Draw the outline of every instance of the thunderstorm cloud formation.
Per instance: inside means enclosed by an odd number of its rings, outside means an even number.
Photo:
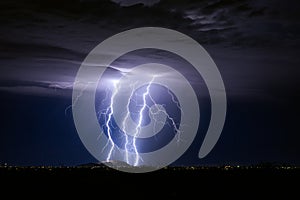
[[[177,30],[193,38],[203,46],[215,61],[223,78],[228,98],[228,113],[223,135],[209,158],[199,161],[197,154],[203,136],[199,136],[198,141],[177,164],[248,163],[252,161],[256,163],[265,161],[299,163],[299,135],[295,135],[299,106],[299,64],[300,42],[299,3],[295,1],[284,2],[277,0],[271,2],[246,0],[237,1],[223,0],[184,1],[176,0],[126,0],[101,0],[45,0],[41,1],[19,0],[2,0],[0,5],[0,93],[3,98],[1,107],[8,116],[2,118],[3,123],[0,144],[5,150],[0,152],[0,159],[17,164],[76,164],[89,161],[94,162],[93,158],[85,151],[76,135],[70,111],[72,90],[76,74],[85,57],[94,47],[107,38],[122,31],[140,27],[162,27]],[[110,70],[124,74],[128,73],[122,66],[136,65],[145,61],[157,62],[173,66],[181,66],[183,61],[174,59],[174,56],[163,51],[147,50],[149,56],[145,58],[145,53],[137,51],[120,58]],[[198,97],[205,102],[207,97],[204,84],[193,78],[194,74],[187,71],[187,76],[203,93],[199,92]],[[48,115],[46,122],[41,120],[43,115]],[[12,150],[18,145],[23,151]],[[20,127],[15,127],[12,123],[21,123]],[[85,64],[93,66],[95,62]],[[63,127],[62,131],[54,127]],[[14,138],[25,138],[17,141]],[[100,67],[102,63],[96,63]]]

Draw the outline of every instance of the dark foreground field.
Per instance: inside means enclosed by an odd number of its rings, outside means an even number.
[[[139,174],[126,173],[117,171],[101,165],[97,166],[61,167],[18,167],[4,166],[0,167],[0,174],[2,185],[2,191],[10,190],[19,191],[24,190],[26,194],[38,194],[37,191],[41,192],[48,197],[50,195],[66,195],[70,196],[83,195],[89,195],[93,194],[102,198],[106,195],[113,197],[135,197],[143,199],[147,197],[155,198],[166,197],[187,197],[207,195],[213,196],[224,195],[228,197],[235,196],[240,192],[248,197],[250,194],[257,198],[262,193],[273,196],[279,194],[284,195],[288,198],[290,195],[298,193],[297,189],[299,185],[300,171],[300,167],[278,166],[232,167],[233,166],[211,167],[168,167],[154,172]],[[8,194],[12,195],[19,194],[14,192]]]

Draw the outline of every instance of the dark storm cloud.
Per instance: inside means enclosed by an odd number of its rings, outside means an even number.
[[[287,7],[286,3],[284,7],[276,6],[282,2],[278,1],[273,1],[271,7],[267,1],[260,1],[258,2],[246,0],[238,1],[223,1],[218,0],[214,1],[193,1],[189,4],[187,4],[183,1],[178,1],[178,3],[172,4],[171,1],[163,1],[155,6],[160,6],[175,12],[180,13],[184,18],[190,20],[189,25],[198,41],[205,44],[224,43],[229,45],[248,46],[281,45],[296,45],[295,42],[299,44],[299,38],[295,35],[299,35],[299,23],[297,20],[299,17],[299,12],[291,5]]]
[[[151,6],[159,2],[161,0],[111,0],[114,2],[120,3],[121,6],[129,6],[141,3],[147,6]]]
[[[84,54],[60,47],[43,44],[19,43],[3,41],[3,39],[0,43],[1,58],[0,56],[1,64],[0,85],[0,91],[5,91],[32,95],[61,96],[66,96],[70,92],[60,91],[63,89],[71,90],[75,75],[81,60],[84,56]]]
[[[51,90],[51,83],[58,85],[62,88],[69,86],[73,82],[78,68],[89,51],[106,38],[121,31],[136,27],[155,26],[170,28],[183,32],[191,36],[208,49],[223,74],[225,80],[229,86],[228,90],[230,94],[264,93],[266,83],[278,85],[276,73],[264,77],[264,66],[276,65],[278,59],[292,60],[294,54],[289,53],[284,56],[279,55],[280,48],[286,47],[290,53],[299,43],[299,23],[296,19],[299,15],[296,8],[287,5],[283,5],[277,0],[270,6],[264,1],[256,2],[248,0],[236,1],[222,0],[210,1],[206,0],[200,1],[180,1],[162,0],[148,8],[134,2],[124,1],[122,3],[134,5],[125,7],[111,1],[97,1],[45,0],[41,2],[25,0],[18,0],[12,1],[6,0],[0,2],[0,20],[1,26],[0,30],[1,70],[0,79],[1,83],[17,81],[17,87],[12,90],[26,93],[27,89],[22,90],[20,83],[27,81],[31,84],[30,91],[34,91],[31,87],[41,87],[38,83],[46,83]],[[270,58],[272,54],[263,55],[267,50],[257,50],[275,48],[275,59]],[[244,64],[247,54],[252,55],[248,63]],[[11,90],[5,85],[0,86],[1,90]],[[287,69],[294,70],[295,63],[292,63]],[[271,65],[264,62],[271,59]],[[130,64],[134,59],[125,61]],[[296,79],[292,77],[293,82],[298,83]],[[276,5],[282,5],[280,10]],[[151,1],[142,1],[147,4]],[[30,87],[25,84],[24,88]],[[159,59],[161,55],[156,55]],[[252,81],[254,76],[256,81]]]
[[[286,7],[283,11],[275,6],[269,7],[263,0],[259,3],[248,0],[236,1],[210,1],[206,0],[202,1],[177,1],[163,0],[151,7],[144,7],[141,3],[127,7],[121,7],[117,4],[109,1],[71,1],[67,0],[61,1],[54,1],[44,0],[43,3],[33,3],[30,1],[7,1],[1,2],[2,6],[1,17],[3,25],[2,30],[3,38],[6,34],[11,34],[11,28],[13,28],[13,32],[22,31],[22,34],[27,34],[21,39],[27,39],[42,43],[46,39],[50,40],[54,43],[59,41],[64,43],[60,45],[70,45],[59,38],[70,34],[72,40],[77,39],[79,43],[87,36],[89,40],[86,39],[85,44],[94,40],[100,40],[116,30],[125,30],[131,28],[145,26],[160,26],[175,29],[189,34],[203,44],[226,43],[232,45],[262,45],[262,42],[270,44],[279,39],[294,41],[299,30],[299,23],[295,20],[291,22],[291,18],[300,15],[295,11],[290,11],[290,7]],[[11,39],[15,35],[7,35]],[[91,28],[94,33],[90,33]],[[76,38],[79,34],[81,38]],[[47,38],[42,37],[46,35]]]

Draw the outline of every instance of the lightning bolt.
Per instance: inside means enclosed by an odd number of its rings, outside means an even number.
[[[118,93],[120,89],[118,82],[114,80],[113,83],[113,89],[109,102],[109,106],[105,109],[100,111],[100,115],[103,115],[105,119],[105,124],[101,126],[106,128],[107,130],[108,140],[106,144],[102,149],[102,152],[107,148],[110,143],[111,145],[108,154],[106,158],[106,162],[110,162],[114,149],[115,148],[117,147],[114,142],[112,138],[112,135],[111,126],[113,126],[112,122],[112,118],[114,113],[114,108],[115,98]],[[125,158],[127,163],[130,164],[129,158],[130,146],[129,142],[128,137],[126,133],[126,123],[129,117],[130,117],[130,113],[129,109],[130,97],[127,104],[127,113],[124,120],[123,119],[122,128],[123,132],[124,130],[125,136]],[[109,96],[109,90],[111,90],[107,88],[105,93],[105,97],[100,104],[104,104],[107,100]],[[131,96],[132,96],[134,91],[133,84],[129,86],[133,89],[132,90]],[[98,138],[99,140],[100,138],[101,134]],[[104,130],[104,128],[101,129]]]
[[[154,110],[149,109],[151,114],[159,114],[157,113],[161,112],[170,120],[171,124],[168,123],[169,126],[173,126],[173,129],[176,134],[177,143],[180,143],[178,142],[182,141],[180,135],[181,137],[182,132],[181,130],[177,128],[177,125],[175,121],[166,111],[166,110],[159,107],[157,107],[157,111],[152,111]],[[181,111],[182,114],[183,112],[178,101],[176,101],[174,96],[170,91],[168,88],[168,92],[172,99],[172,103],[173,101]],[[152,97],[150,93],[149,96],[149,97],[153,104],[156,104],[155,100]],[[156,119],[154,117],[154,119],[156,122],[157,123]]]
[[[137,144],[137,140],[142,129],[143,113],[147,107],[149,110],[150,114],[154,115],[162,112],[169,120],[169,122],[161,122],[154,118],[155,123],[160,123],[167,124],[172,127],[176,135],[178,143],[180,141],[180,137],[181,131],[177,128],[178,124],[176,124],[175,120],[167,113],[165,109],[157,106],[157,108],[154,112],[148,105],[146,100],[148,96],[154,105],[158,105],[153,98],[150,93],[150,88],[154,81],[156,76],[154,74],[152,78],[148,83],[146,87],[146,91],[141,94],[142,99],[142,103],[136,106],[141,106],[141,110],[140,108],[137,121],[133,135],[132,140],[129,140],[127,133],[127,123],[131,113],[129,109],[130,101],[134,101],[135,90],[136,90],[135,86],[137,82],[130,85],[131,93],[126,106],[127,111],[125,116],[122,122],[122,128],[119,130],[124,132],[125,138],[125,143],[124,147],[126,163],[137,167],[142,159],[138,151]],[[106,160],[107,162],[111,161],[112,156],[114,148],[118,148],[115,144],[112,138],[112,125],[113,127],[112,121],[114,113],[114,108],[115,98],[119,91],[120,91],[120,87],[118,81],[113,81],[113,90],[109,102],[109,106],[104,110],[100,111],[100,115],[105,115],[105,122],[102,126],[106,128],[108,140],[102,151],[110,146]],[[171,99],[177,106],[181,110],[180,104],[175,98],[173,94],[168,90],[169,95],[171,95]],[[109,91],[107,89],[106,93],[106,97],[101,102],[107,101]],[[134,154],[133,160],[130,160],[129,154],[131,155]]]
[[[107,100],[109,96],[109,92],[110,90],[111,89],[107,88],[105,90],[105,97],[102,99],[101,104],[101,105],[105,105],[105,103]],[[104,119],[106,119],[106,115],[104,115],[108,112],[107,109],[104,109],[100,110],[97,114],[97,115],[100,120],[101,116],[102,114],[104,117]],[[99,134],[99,137],[98,135],[97,140],[99,140],[102,135],[103,134]],[[105,148],[108,144],[106,144],[104,148],[102,149],[102,153],[103,152]],[[105,125],[102,125],[102,130],[104,130],[103,127],[107,124],[103,124]]]
[[[143,119],[143,114],[142,114],[147,107],[146,101],[146,97],[150,94],[150,87],[153,82],[155,78],[155,76],[153,76],[151,80],[148,84],[146,88],[146,92],[142,93],[143,101],[142,107],[139,113],[138,124],[137,122],[136,131],[134,134],[133,141],[133,146],[135,154],[135,157],[134,166],[138,166],[140,157],[138,152],[137,150],[136,143],[136,139],[140,133],[141,129],[141,127]]]
[[[127,110],[126,116],[125,117],[122,123],[122,129],[125,134],[124,133],[125,137],[125,155],[126,161],[129,165],[130,161],[129,163],[129,153],[131,150],[131,146],[133,146],[129,144],[128,135],[125,133],[127,132],[126,129],[126,124],[128,123],[126,123],[130,116],[129,106],[131,97],[133,96],[135,88],[135,85],[136,83],[130,85],[131,91],[130,98],[129,98],[126,106]]]
[[[108,163],[111,159],[112,154],[115,147],[114,141],[112,139],[112,132],[111,130],[112,122],[111,122],[113,114],[114,114],[114,109],[113,103],[114,105],[114,99],[117,94],[119,91],[119,86],[117,81],[113,81],[113,88],[114,86],[110,100],[110,105],[106,110],[104,114],[106,115],[104,116],[108,116],[105,122],[105,125],[107,129],[108,140],[107,144],[103,147],[103,149],[107,148],[107,147],[110,142],[111,146],[109,152],[107,156],[106,160]]]
[[[92,82],[86,82],[88,83],[83,83],[83,85],[84,85],[80,91],[80,93],[76,97],[73,103],[73,104],[70,105],[66,107],[65,111],[63,112],[65,112],[65,116],[67,115],[67,111],[74,106],[76,106],[77,103],[79,98],[83,95],[84,91],[88,89],[88,88],[91,84],[95,84]],[[73,84],[77,84],[81,82],[75,82],[71,85],[65,86],[66,87],[60,86],[60,88],[65,89],[73,87]]]

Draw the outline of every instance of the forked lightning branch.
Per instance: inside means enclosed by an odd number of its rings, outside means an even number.
[[[152,79],[148,84],[144,85],[145,89],[141,94],[135,94],[136,88],[134,83],[129,86],[131,90],[129,99],[127,99],[126,110],[125,116],[122,120],[122,126],[121,130],[124,134],[125,141],[124,147],[125,155],[125,159],[127,164],[135,166],[139,166],[140,160],[141,158],[138,150],[136,141],[142,133],[143,129],[142,130],[144,118],[150,116],[151,120],[154,120],[154,125],[152,131],[152,135],[156,134],[157,127],[166,125],[172,127],[174,135],[178,134],[177,139],[178,143],[180,140],[180,136],[181,132],[178,128],[179,125],[173,117],[169,115],[163,105],[156,103],[154,98],[151,95],[151,89],[154,90],[153,83],[158,75],[152,75]],[[115,103],[116,104],[119,102],[114,99],[122,87],[120,84],[119,80],[112,80],[111,83],[113,86],[111,92],[109,87],[106,90],[105,98],[102,100],[102,104],[105,104],[105,101],[109,100],[109,106],[105,109],[99,110],[99,119],[104,118],[104,122],[101,129],[106,130],[106,134],[108,138],[107,144],[103,147],[102,152],[104,152],[105,148],[109,148],[108,154],[105,162],[111,162],[115,148],[119,148],[115,143],[112,136],[114,134],[112,130],[114,128],[112,119],[113,119]],[[132,100],[134,105],[134,106],[138,107],[137,118],[134,129],[128,127],[130,117],[131,113],[129,107]],[[170,95],[173,103],[176,104],[177,108],[181,110],[179,103],[175,98],[171,91],[168,90],[167,95]],[[137,97],[134,97],[133,95],[141,97],[141,102],[136,101]],[[133,136],[132,138],[128,138],[128,132],[133,132],[129,134]],[[151,104],[149,106],[146,99],[150,99],[149,100]],[[168,120],[167,122],[166,117]]]

